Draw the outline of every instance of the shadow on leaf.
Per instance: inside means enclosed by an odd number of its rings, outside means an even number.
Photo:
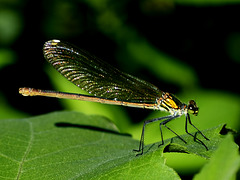
[[[128,136],[132,137],[131,136],[130,134],[126,134],[120,133],[116,131],[111,130],[98,127],[89,125],[84,125],[76,124],[65,122],[57,122],[59,123],[55,123],[56,128],[57,127],[64,128],[76,128],[87,129],[89,130],[102,132],[114,134],[124,136]]]

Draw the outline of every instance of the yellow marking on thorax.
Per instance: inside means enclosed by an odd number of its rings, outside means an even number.
[[[176,104],[174,100],[171,99],[171,96],[169,96],[169,97],[163,100],[167,106],[168,106],[174,109],[179,109],[178,105]]]

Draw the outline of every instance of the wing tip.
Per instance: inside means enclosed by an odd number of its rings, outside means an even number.
[[[55,39],[52,40],[47,41],[44,43],[44,47],[47,47],[56,45],[62,41]]]

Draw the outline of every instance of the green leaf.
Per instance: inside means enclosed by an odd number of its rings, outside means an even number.
[[[240,158],[238,150],[238,146],[234,143],[233,138],[231,134],[229,134],[222,142],[219,147],[217,151],[214,154],[209,163],[205,165],[200,173],[196,175],[194,179],[197,180],[203,179],[208,180],[218,179],[219,180],[232,179],[236,179],[236,174],[239,169],[240,165]]]
[[[139,144],[139,140],[133,140],[130,136],[119,133],[115,125],[103,117],[95,116],[88,116],[75,112],[57,112],[48,114],[24,119],[0,120],[0,178],[11,179],[98,179],[116,178],[121,179],[126,177],[140,179],[157,179],[161,178],[166,179],[180,179],[176,172],[165,164],[165,159],[163,156],[163,150],[168,151],[178,151],[192,153],[207,158],[217,149],[219,143],[222,139],[219,133],[222,128],[222,126],[203,131],[210,140],[206,144],[210,150],[208,151],[200,144],[194,141],[191,136],[184,135],[182,136],[188,143],[187,145],[183,143],[177,138],[167,139],[165,145],[158,148],[157,143],[145,147],[144,155],[136,157],[133,149],[137,148]]]

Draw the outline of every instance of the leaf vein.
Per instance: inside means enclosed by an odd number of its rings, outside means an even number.
[[[32,143],[34,139],[33,133],[34,135],[33,130],[32,123],[28,121],[29,125],[29,128],[30,132],[29,130],[30,136],[29,142],[26,149],[26,150],[22,159],[19,164],[19,171],[18,171],[16,179],[18,180],[19,179],[22,172],[24,161],[25,163],[26,158],[29,153],[32,146]]]

